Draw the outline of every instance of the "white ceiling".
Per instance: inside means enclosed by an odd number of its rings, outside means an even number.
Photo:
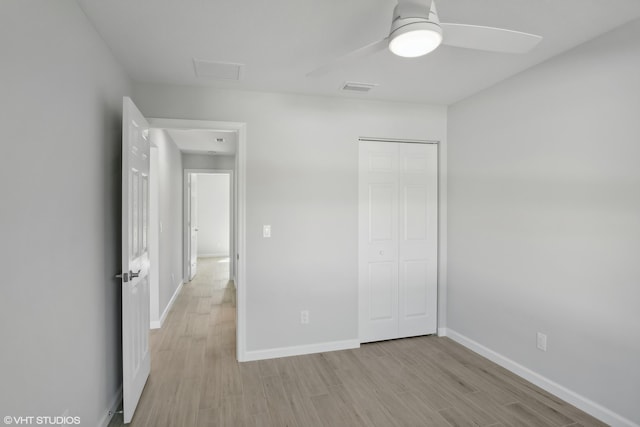
[[[501,27],[541,35],[545,40],[533,51],[524,55],[509,55],[468,50],[443,46],[433,53],[418,59],[402,59],[384,51],[340,68],[320,78],[306,78],[306,73],[340,55],[387,36],[396,0],[78,0],[90,19],[135,81],[211,86],[247,90],[288,92],[447,104],[453,103],[568,49],[640,16],[640,0],[437,0],[441,21]],[[195,76],[193,58],[245,64],[242,81],[228,82]],[[380,84],[368,94],[345,94],[339,90],[345,81],[359,81]]]
[[[218,155],[233,155],[236,153],[237,141],[237,132],[233,131],[217,131],[197,129],[192,130],[174,129],[166,129],[180,151],[187,153],[207,154]],[[217,141],[220,137],[224,141]]]

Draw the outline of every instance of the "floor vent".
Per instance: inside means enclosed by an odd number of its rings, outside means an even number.
[[[343,91],[364,92],[368,92],[372,89],[378,86],[377,84],[364,83],[356,82],[347,82],[343,85],[342,89]]]
[[[233,80],[237,81],[241,79],[242,75],[243,64],[217,62],[194,59],[194,65],[196,76],[224,80]]]

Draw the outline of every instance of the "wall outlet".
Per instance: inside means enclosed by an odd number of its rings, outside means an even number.
[[[542,351],[547,351],[547,335],[540,332],[538,332],[537,335],[537,348]]]
[[[269,225],[263,225],[263,237],[266,238],[270,238],[271,236],[271,226]]]
[[[300,323],[303,324],[309,324],[310,319],[308,310],[302,310],[300,313]]]

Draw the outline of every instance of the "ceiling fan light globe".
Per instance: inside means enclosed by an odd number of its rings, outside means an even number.
[[[442,31],[439,25],[429,22],[418,22],[403,26],[397,29],[390,34],[389,48],[391,52],[398,56],[410,58],[422,56],[427,54],[439,47],[442,42]]]

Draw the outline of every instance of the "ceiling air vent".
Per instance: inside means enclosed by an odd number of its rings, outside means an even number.
[[[241,79],[242,75],[243,64],[218,62],[201,60],[194,58],[194,62],[195,72],[198,77],[203,77],[224,80],[232,80],[237,81]]]
[[[342,90],[345,91],[349,91],[365,93],[378,86],[377,84],[373,84],[357,82],[347,82],[343,85]]]

